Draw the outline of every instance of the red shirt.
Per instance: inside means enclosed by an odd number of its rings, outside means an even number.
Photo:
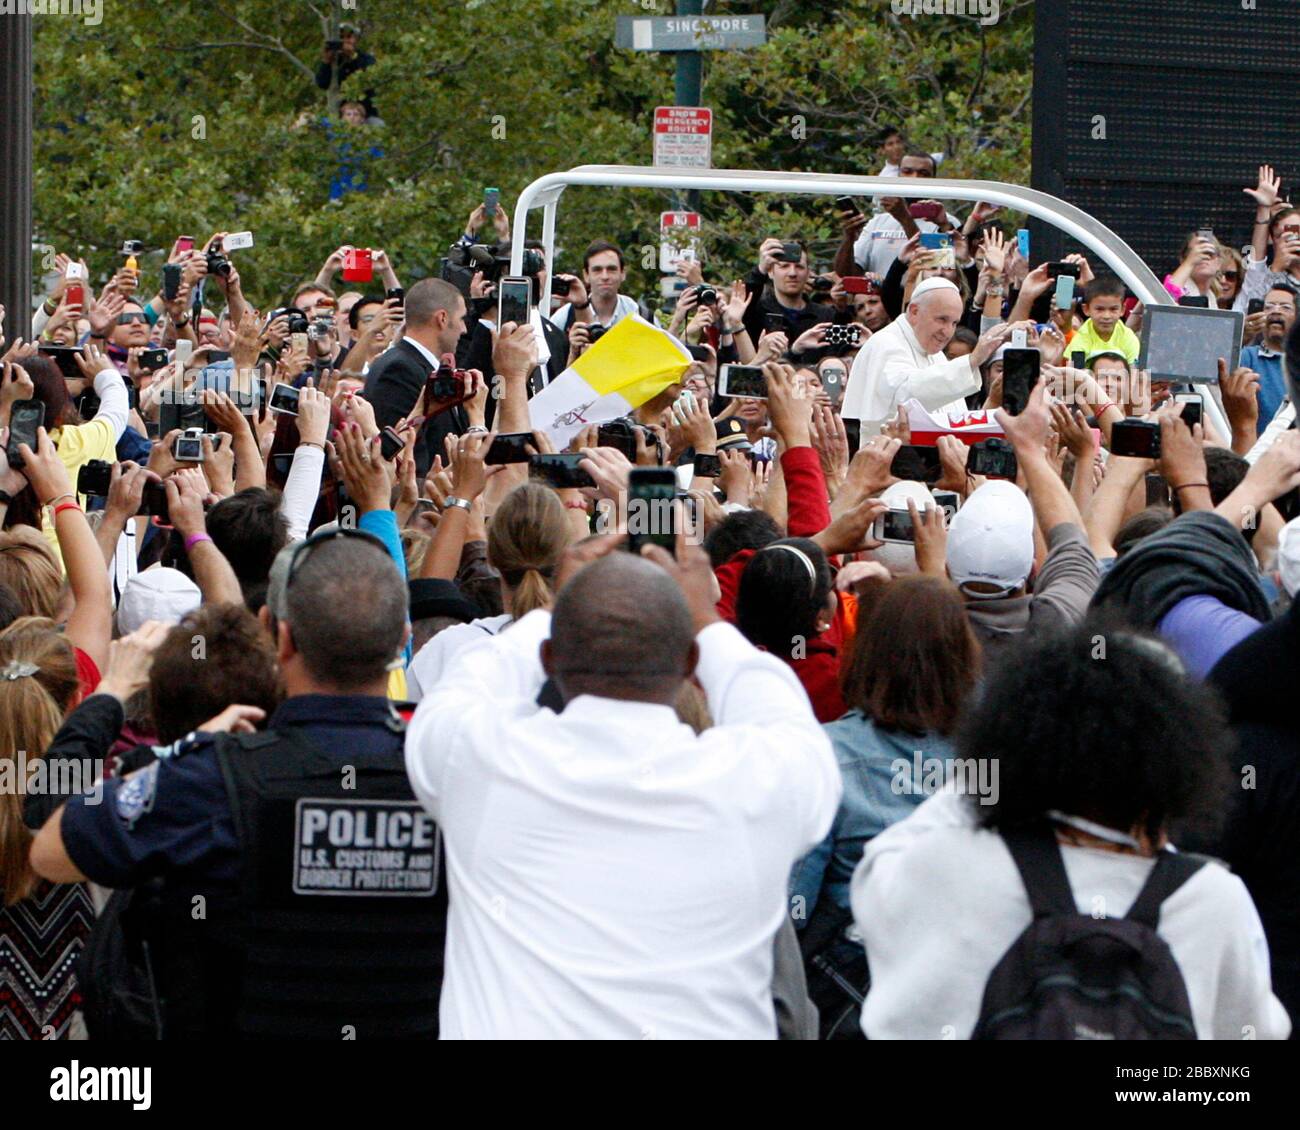
[[[847,710],[839,688],[839,649],[849,637],[842,601],[830,630],[808,642],[803,658],[782,657],[799,679],[809,697],[818,722],[830,722],[842,716]],[[788,537],[810,537],[826,528],[831,521],[827,492],[818,454],[812,447],[796,447],[783,452],[781,463],[787,491]],[[741,574],[756,550],[742,550],[714,571],[722,593],[716,607],[720,617],[732,624],[736,618],[736,604]]]
[[[74,647],[75,659],[80,686],[80,701],[94,692],[101,680],[101,674],[93,659],[81,649]]]

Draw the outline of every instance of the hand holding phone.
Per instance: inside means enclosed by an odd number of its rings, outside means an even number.
[[[678,527],[677,474],[673,467],[634,467],[628,473],[627,549],[638,556],[642,546],[649,544],[657,545],[675,555]]]
[[[368,248],[350,248],[344,254],[342,273],[343,281],[362,282],[370,282],[373,278],[373,268],[372,251]]]
[[[494,438],[485,455],[484,460],[485,465],[503,465],[528,463],[533,454],[537,454],[536,439],[531,432],[499,434]]]
[[[498,288],[498,329],[506,324],[529,325],[532,300],[532,280],[525,276],[508,276],[501,279]]]
[[[19,446],[25,444],[35,453],[38,441],[37,432],[44,424],[45,406],[42,401],[34,399],[15,401],[11,407],[9,436],[6,452],[10,468],[21,469],[25,466],[25,462],[19,451]]]
[[[578,465],[585,456],[580,453],[547,453],[530,455],[528,460],[530,467],[530,477],[542,480],[554,487],[562,489],[586,487],[595,487],[595,482],[588,473]]]
[[[717,394],[724,397],[758,399],[768,399],[767,377],[762,367],[733,364],[722,365]]]
[[[1003,409],[1013,416],[1019,416],[1027,406],[1032,390],[1039,382],[1042,354],[1036,349],[1006,349],[1003,355]]]

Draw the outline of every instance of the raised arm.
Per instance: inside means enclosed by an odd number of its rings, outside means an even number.
[[[813,396],[809,389],[799,382],[790,366],[769,362],[763,366],[768,382],[768,409],[774,427],[780,435],[784,448],[780,459],[787,495],[787,527],[791,536],[811,536],[826,528],[831,522],[828,493],[819,455],[812,445]]]
[[[1015,452],[1020,470],[1024,473],[1030,498],[1039,527],[1047,538],[1058,525],[1072,523],[1083,529],[1083,519],[1069,491],[1045,453],[1045,447],[1051,418],[1047,403],[1047,388],[1040,381],[1031,392],[1028,405],[1020,415],[1014,416],[999,408],[995,414]]]
[[[487,471],[483,462],[495,433],[469,433],[461,436],[449,435],[445,441],[448,463],[451,469],[454,497],[472,506],[482,494],[487,484]],[[445,507],[423,563],[421,577],[454,580],[457,575],[471,517],[469,508],[459,505]]]
[[[1098,558],[1112,558],[1116,556],[1114,540],[1125,519],[1129,497],[1153,464],[1149,460],[1112,455],[1106,465],[1106,472],[1101,484],[1094,493],[1086,510],[1085,527],[1091,548]]]
[[[1246,187],[1243,191],[1255,201],[1255,212],[1252,239],[1252,255],[1254,260],[1263,262],[1267,253],[1272,207],[1278,200],[1282,181],[1276,176],[1272,167],[1268,165],[1260,165],[1258,172],[1257,185],[1253,188]]]
[[[65,636],[72,645],[86,653],[101,671],[106,663],[112,634],[112,593],[103,558],[87,519],[78,502],[70,479],[53,442],[44,428],[37,431],[37,451],[22,443],[18,449],[25,463],[22,469],[43,507],[52,507],[54,526],[75,604],[66,622]]]
[[[207,482],[201,470],[185,469],[174,473],[165,483],[169,516],[174,529],[184,539],[184,545],[205,603],[223,603],[242,604],[244,600],[240,585],[231,565],[207,533],[203,504],[207,493]]]

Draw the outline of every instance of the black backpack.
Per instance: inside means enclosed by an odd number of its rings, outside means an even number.
[[[1031,830],[1002,833],[1024,882],[1035,917],[1004,955],[988,979],[973,1040],[1049,1039],[1196,1040],[1186,985],[1168,944],[1156,933],[1161,905],[1208,861],[1206,857],[1163,851],[1126,917],[1096,919],[1078,911],[1053,830],[1047,825]]]
[[[96,1040],[156,1040],[162,1037],[163,1025],[152,945],[161,897],[161,880],[151,880],[138,888],[113,891],[97,918],[76,965],[77,980],[82,996],[82,1010],[89,1038]]]

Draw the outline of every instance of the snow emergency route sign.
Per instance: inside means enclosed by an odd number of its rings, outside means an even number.
[[[687,107],[661,106],[654,110],[654,125],[653,166],[660,167],[707,169],[711,167],[712,110],[704,107]]]

